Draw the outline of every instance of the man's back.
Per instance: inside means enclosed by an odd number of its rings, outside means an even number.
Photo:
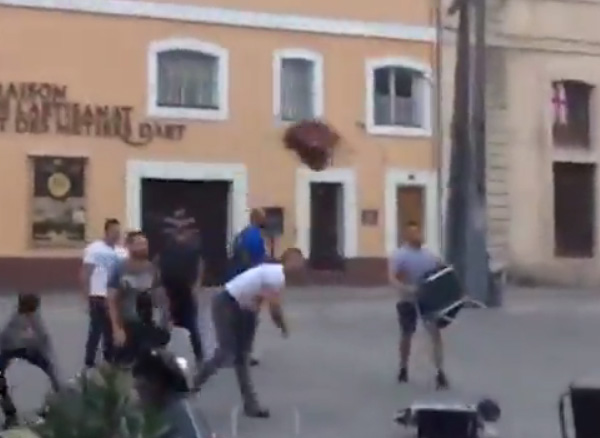
[[[159,263],[161,278],[166,281],[173,281],[189,283],[190,285],[195,282],[199,274],[199,267],[201,256],[201,251],[198,244],[193,242],[170,240],[159,256]]]
[[[260,228],[254,225],[249,225],[240,232],[236,237],[233,243],[232,253],[232,265],[230,275],[230,279],[250,268],[258,265],[264,262],[266,257],[265,243]]]

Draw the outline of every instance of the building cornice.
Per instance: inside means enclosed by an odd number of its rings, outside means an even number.
[[[490,47],[503,48],[518,51],[531,51],[562,54],[568,55],[591,56],[596,56],[600,55],[600,41],[578,40],[573,39],[552,37],[523,35],[491,32],[487,37],[487,45]],[[443,33],[444,46],[453,46],[456,42],[456,29],[452,27],[445,27]]]
[[[132,0],[0,0],[0,6],[103,15],[164,20],[261,29],[335,35],[353,37],[364,37],[425,42],[435,42],[436,32],[434,27],[408,25],[393,23],[360,21],[297,15],[246,11],[191,5]]]

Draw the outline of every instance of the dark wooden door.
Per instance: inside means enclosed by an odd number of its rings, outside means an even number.
[[[590,257],[594,256],[595,238],[595,165],[583,163],[568,163],[558,162],[553,164],[554,190],[554,220],[555,252],[557,256],[570,257]]]
[[[225,279],[227,266],[228,214],[228,206],[230,183],[223,181],[180,181],[153,179],[145,179],[142,183],[142,227],[150,241],[151,253],[155,254],[160,251],[166,241],[166,231],[168,227],[166,219],[172,217],[177,210],[184,210],[186,218],[193,218],[198,231],[203,251],[205,264],[205,285],[221,285]]]
[[[408,223],[415,222],[419,225],[424,233],[425,229],[425,195],[424,188],[420,186],[398,186],[396,199],[397,203],[397,245],[400,246],[403,244],[405,237],[405,230]]]
[[[344,260],[341,248],[343,241],[343,213],[340,208],[343,194],[343,186],[338,183],[310,183],[310,252],[309,259],[311,267],[318,270],[338,270],[343,268]]]

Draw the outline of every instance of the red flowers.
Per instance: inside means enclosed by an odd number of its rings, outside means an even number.
[[[330,162],[335,147],[339,141],[340,137],[335,130],[322,121],[316,120],[302,121],[293,125],[286,130],[283,140],[287,148],[295,151],[302,162],[313,170],[322,170],[326,168]]]

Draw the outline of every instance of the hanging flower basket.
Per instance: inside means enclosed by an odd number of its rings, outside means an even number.
[[[286,147],[296,152],[302,162],[313,170],[319,171],[325,169],[329,164],[333,155],[333,151],[340,139],[340,137],[335,130],[325,123],[317,120],[299,122],[293,125],[286,130],[283,140]]]

